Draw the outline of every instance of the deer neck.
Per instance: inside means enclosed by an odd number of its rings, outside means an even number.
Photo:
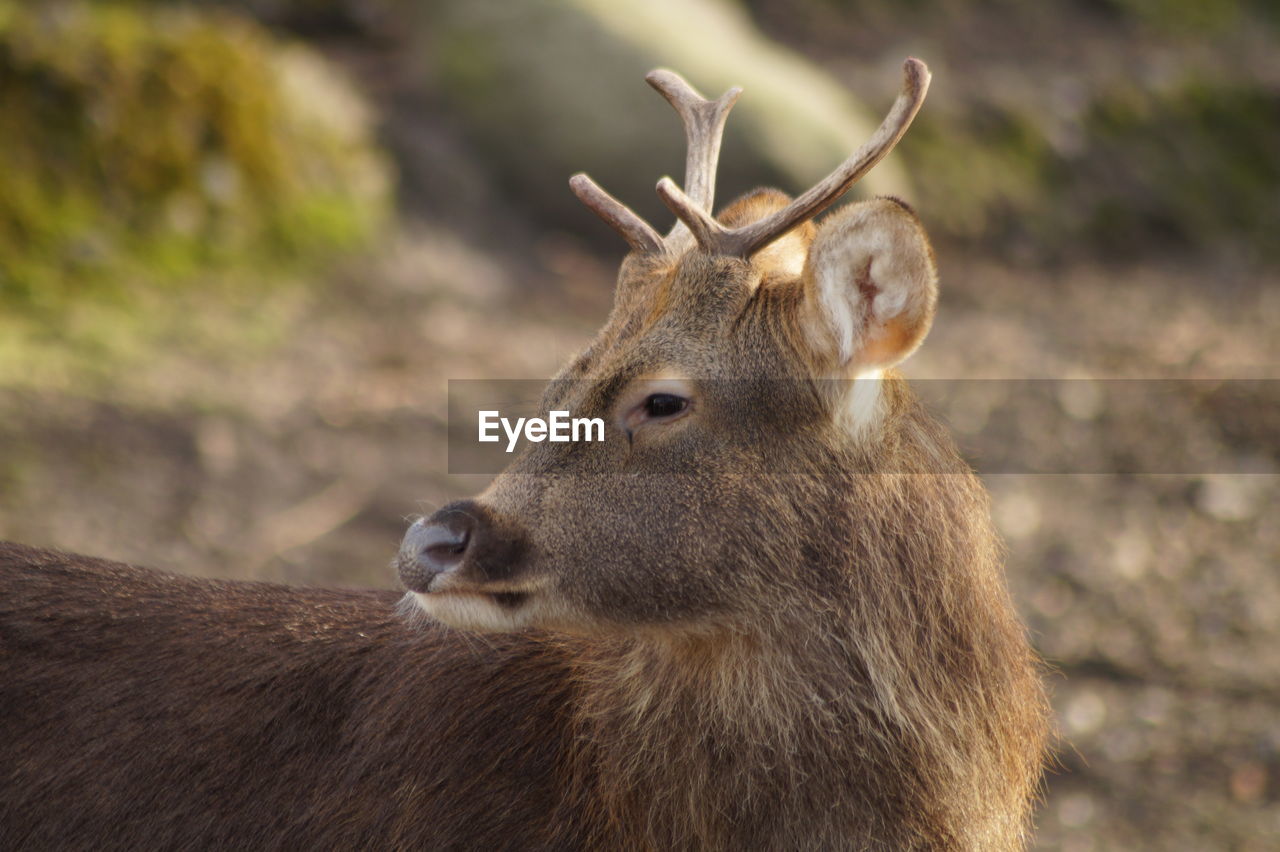
[[[581,668],[578,721],[600,791],[625,846],[637,848],[821,846],[847,836],[856,811],[870,811],[870,804],[849,788],[850,777],[882,761],[873,738],[835,737],[833,732],[850,731],[850,724],[864,727],[873,701],[865,679],[853,662],[845,672],[805,670],[805,660],[833,658],[813,648],[813,642],[831,641],[838,653],[836,637],[815,638],[810,624],[808,654],[796,654],[775,636],[735,633],[675,639],[638,639],[600,643]],[[794,827],[802,826],[813,835],[799,843]]]
[[[592,642],[577,664],[579,739],[625,846],[640,848],[704,847],[831,848],[892,837],[891,846],[1000,847],[1022,831],[1017,817],[1000,816],[1008,758],[989,735],[987,720],[1009,711],[950,675],[961,662],[983,669],[986,683],[1021,677],[1003,666],[999,649],[1018,640],[1016,624],[965,591],[991,572],[996,550],[984,524],[957,521],[977,510],[957,496],[951,523],[940,518],[928,551],[917,553],[893,535],[856,537],[825,552],[828,561],[842,553],[853,565],[813,564],[808,568],[844,585],[824,599],[760,614],[745,628],[688,634],[677,631]],[[969,479],[905,475],[853,487],[849,505],[874,526],[890,530],[888,505],[924,503],[918,490],[947,487],[953,496]],[[952,660],[948,667],[929,664],[940,655]]]

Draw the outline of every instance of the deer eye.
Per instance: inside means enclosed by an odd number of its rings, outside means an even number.
[[[662,419],[672,417],[685,411],[689,403],[688,399],[673,394],[663,393],[650,394],[644,401],[641,408],[649,419]]]
[[[670,378],[640,380],[620,402],[618,427],[631,438],[634,430],[647,424],[664,427],[684,419],[697,410],[698,404],[692,381]]]

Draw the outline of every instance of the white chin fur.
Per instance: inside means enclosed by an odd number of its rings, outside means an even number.
[[[411,592],[410,596],[415,600],[418,607],[430,617],[450,627],[479,632],[506,632],[518,630],[528,626],[529,620],[528,603],[514,609],[504,607],[485,596],[468,594],[427,594]]]

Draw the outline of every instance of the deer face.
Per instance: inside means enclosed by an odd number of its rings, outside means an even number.
[[[713,631],[760,619],[762,602],[811,601],[826,580],[813,563],[841,564],[829,517],[848,500],[848,476],[872,472],[892,425],[893,382],[881,382],[882,372],[910,354],[927,333],[937,293],[932,253],[914,214],[899,201],[881,199],[850,206],[816,228],[806,220],[848,188],[842,179],[819,204],[765,190],[743,198],[715,220],[704,214],[715,157],[691,130],[689,186],[700,187],[701,201],[692,201],[670,185],[664,195],[683,222],[664,241],[591,184],[576,183],[581,195],[634,244],[620,274],[614,312],[593,343],[548,385],[541,406],[605,420],[603,442],[527,444],[515,461],[478,498],[452,503],[410,528],[397,559],[402,579],[424,611],[453,627],[509,631],[529,626],[581,633],[645,629]],[[716,120],[685,123],[719,128],[732,97],[694,103],[673,74],[659,86],[683,114],[702,107]],[[927,75],[909,63],[907,99],[918,107]],[[850,160],[863,173],[870,167],[856,155]]]

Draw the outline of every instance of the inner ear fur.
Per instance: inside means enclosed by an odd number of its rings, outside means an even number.
[[[937,298],[937,273],[933,251],[914,211],[899,199],[884,197],[854,204],[827,218],[817,230],[803,267],[805,325],[809,338],[823,361],[833,362],[836,368],[859,373],[891,367],[909,356],[926,336],[931,325]]]
[[[750,262],[759,271],[762,286],[799,279],[806,257],[818,230],[811,221],[805,221],[753,255]],[[792,200],[787,194],[775,189],[757,189],[737,199],[720,213],[718,220],[727,228],[739,228],[764,218],[786,207]]]

